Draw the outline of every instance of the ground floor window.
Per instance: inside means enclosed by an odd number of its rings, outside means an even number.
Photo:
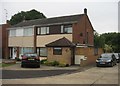
[[[19,48],[20,54],[29,53],[33,53],[34,51],[35,50],[31,47],[22,47],[24,48]]]
[[[62,48],[58,47],[54,47],[53,50],[53,55],[62,55]]]
[[[37,54],[42,57],[47,57],[47,48],[45,47],[37,47]]]

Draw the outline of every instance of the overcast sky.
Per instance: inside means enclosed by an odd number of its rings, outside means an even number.
[[[6,19],[6,11],[7,13],[7,19],[9,20],[13,15],[18,13],[19,12],[24,11],[28,11],[32,9],[36,9],[38,11],[42,12],[47,18],[59,16],[72,15],[76,14],[80,14],[84,13],[84,8],[87,8],[88,12],[88,15],[95,30],[99,33],[113,32],[117,32],[118,30],[118,0],[92,0],[91,2],[87,0],[70,0],[72,1],[66,0],[67,1],[62,0],[58,1],[52,0],[36,1],[38,0],[29,0],[29,3],[28,0],[21,0],[16,2],[13,0],[1,0],[0,5],[0,20],[1,18],[0,23],[1,24],[5,23]]]

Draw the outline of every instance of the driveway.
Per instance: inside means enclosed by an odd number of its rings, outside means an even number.
[[[58,67],[44,66],[42,64],[40,68],[21,68],[21,67],[20,63],[18,63],[16,64],[8,67],[4,67],[2,70],[2,79],[17,79],[32,78],[47,77],[59,75],[64,74],[68,74],[78,71],[78,69],[81,67],[77,66],[63,67]]]
[[[113,67],[93,67],[89,69],[83,71],[79,71],[73,70],[69,73],[67,72],[68,73],[63,73],[56,76],[40,77],[29,78],[28,80],[28,78],[20,79],[3,79],[2,82],[4,84],[22,84],[20,83],[25,84],[90,84],[90,86],[93,86],[95,84],[118,84],[118,65],[117,65]],[[57,70],[57,72],[60,71],[64,72],[61,70]],[[37,73],[40,75],[41,72]],[[53,72],[54,71],[50,72],[53,73]],[[43,72],[44,74],[44,71]]]

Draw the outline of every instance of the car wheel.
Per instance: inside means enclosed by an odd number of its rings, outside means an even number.
[[[38,65],[37,68],[40,68],[40,65]]]
[[[95,65],[98,67],[99,67],[99,65]]]
[[[112,61],[111,63],[111,67],[115,66],[114,65]]]
[[[22,68],[24,68],[24,65],[21,65]]]

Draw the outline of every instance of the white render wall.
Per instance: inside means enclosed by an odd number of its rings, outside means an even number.
[[[41,35],[37,36],[37,45],[35,46],[40,47],[45,47],[45,45],[59,39],[65,37],[72,42],[72,34],[56,34],[52,35]]]

